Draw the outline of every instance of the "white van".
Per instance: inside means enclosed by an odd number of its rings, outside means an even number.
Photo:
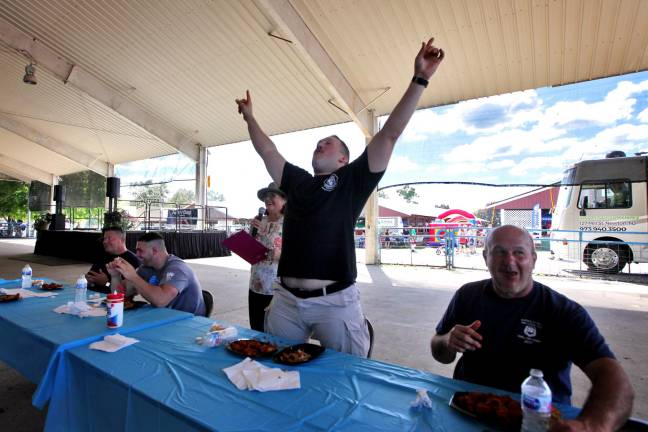
[[[582,260],[590,270],[608,273],[616,273],[622,270],[628,262],[648,262],[647,185],[647,169],[648,157],[617,157],[579,162],[565,171],[552,221],[551,253],[561,259]]]

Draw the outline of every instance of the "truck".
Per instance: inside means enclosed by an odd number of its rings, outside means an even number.
[[[648,262],[648,206],[647,171],[648,157],[644,156],[625,157],[624,152],[611,152],[606,159],[587,160],[576,163],[565,171],[552,220],[551,255],[560,259],[573,260],[582,260],[591,271],[614,274],[623,270],[627,263],[639,263]]]

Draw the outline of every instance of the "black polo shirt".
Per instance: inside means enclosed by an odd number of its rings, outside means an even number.
[[[355,223],[369,197],[384,173],[370,173],[368,165],[367,149],[360,157],[331,174],[314,176],[299,167],[286,162],[283,170],[281,188],[287,196],[284,219],[282,251],[278,269],[278,276],[331,280],[342,282],[353,282],[357,277],[354,235]]]

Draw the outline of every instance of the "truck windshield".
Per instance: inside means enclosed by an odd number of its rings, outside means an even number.
[[[575,172],[575,168],[570,168],[565,171],[560,190],[556,206],[558,208],[563,209],[569,206],[571,199],[573,188],[575,186],[572,186]]]

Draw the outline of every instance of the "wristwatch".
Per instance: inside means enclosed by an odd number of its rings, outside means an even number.
[[[424,86],[422,87],[427,87],[429,83],[429,81],[421,77],[415,75],[412,79],[412,82]]]

